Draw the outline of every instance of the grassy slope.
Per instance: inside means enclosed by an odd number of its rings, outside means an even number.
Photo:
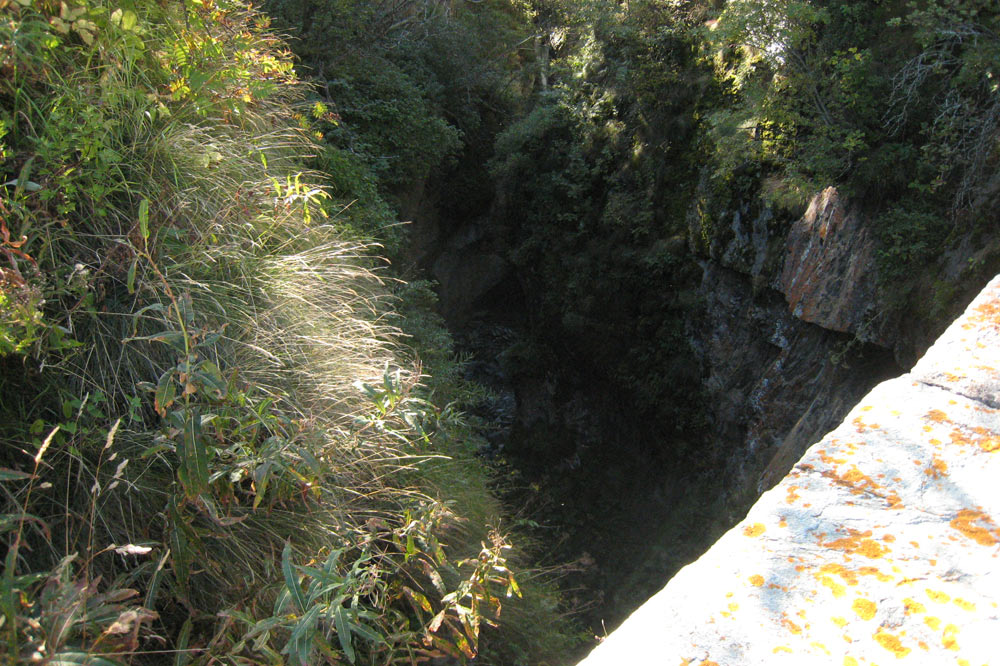
[[[366,246],[345,239],[333,215],[340,207],[299,164],[313,149],[307,127],[326,113],[322,106],[304,110],[288,56],[266,30],[266,20],[233,0],[175,3],[0,1],[0,213],[2,217],[0,309],[0,484],[6,556],[0,590],[5,654],[8,658],[108,662],[409,663],[436,655],[472,656],[482,628],[516,600],[517,585],[506,564],[510,546],[496,529],[501,507],[487,493],[485,472],[472,459],[459,420],[419,397],[418,371],[401,366],[398,332],[385,323],[387,289]],[[535,662],[565,645],[551,602],[523,604],[521,626],[493,640],[496,663]]]

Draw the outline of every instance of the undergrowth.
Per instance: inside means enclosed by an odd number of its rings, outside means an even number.
[[[397,329],[388,322],[388,281],[365,242],[347,240],[336,218],[342,207],[301,164],[315,151],[309,129],[326,111],[302,106],[303,92],[281,43],[268,33],[268,20],[237,0],[187,0],[183,2],[0,0],[0,430],[0,535],[6,547],[0,590],[0,637],[6,662],[108,664],[135,663],[422,663],[442,657],[503,663],[552,662],[568,642],[553,596],[539,583],[535,601],[519,601],[525,579],[511,571],[511,548],[485,473],[472,456],[475,440],[455,409],[437,405],[422,387],[420,366],[404,360]],[[503,628],[512,610],[517,622],[546,627],[547,635]],[[479,641],[499,623],[491,658]]]

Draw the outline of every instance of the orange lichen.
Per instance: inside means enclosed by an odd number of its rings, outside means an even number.
[[[1000,437],[994,432],[981,426],[968,429],[972,432],[967,432],[962,428],[956,428],[951,432],[950,437],[952,444],[963,446],[978,446],[983,452],[991,453],[1000,449]]]
[[[830,479],[836,484],[847,488],[852,494],[857,495],[867,493],[885,500],[890,508],[895,508],[902,502],[894,490],[885,491],[882,486],[859,470],[856,466],[852,466],[846,473],[839,474],[837,470],[825,470],[821,472],[823,476]]]
[[[784,517],[782,517],[779,522],[779,527],[783,528],[787,528],[787,523]]]
[[[859,433],[863,433],[869,430],[875,430],[880,428],[880,425],[876,423],[870,424],[866,424],[860,416],[853,419],[852,423],[856,428]]]
[[[911,649],[903,646],[898,636],[889,633],[880,628],[873,636],[873,637],[882,647],[891,652],[898,658],[904,657],[911,652]]]
[[[957,517],[950,521],[950,526],[968,538],[984,546],[992,546],[1000,543],[1000,531],[992,519],[982,511],[977,509],[964,509],[959,511]]]
[[[764,533],[766,529],[764,525],[760,523],[755,523],[755,524],[747,526],[743,529],[744,536],[751,537],[755,537],[759,536]]]
[[[849,528],[847,536],[828,542],[823,542],[822,537],[818,538],[819,545],[823,547],[843,551],[848,554],[858,554],[875,560],[892,551],[887,547],[882,545],[871,539],[872,531],[861,532]]]
[[[928,597],[932,600],[938,603],[947,603],[950,599],[950,595],[944,592],[940,592],[930,589],[925,590]]]
[[[800,497],[796,491],[800,486],[792,485],[787,488],[786,504],[793,504]]]
[[[755,587],[762,587],[765,581],[763,577],[759,574],[753,574],[748,579],[751,585]]]
[[[993,324],[995,327],[1000,321],[1000,301],[993,300],[983,303],[975,308],[968,318],[968,321],[977,324]]]
[[[882,536],[883,541],[889,542],[893,542],[897,539],[894,535],[890,534],[886,534]]]
[[[908,614],[926,613],[926,607],[921,603],[911,598],[906,598],[903,600],[905,608],[905,613]]]
[[[796,635],[801,633],[802,629],[795,623],[787,618],[782,618],[782,624],[787,630]]]
[[[925,416],[925,418],[937,423],[951,423],[951,422],[946,413],[938,409],[931,409]]]
[[[918,646],[923,650],[927,651],[929,650],[929,646],[926,642],[922,641],[918,641]]]
[[[933,455],[931,464],[924,470],[925,475],[929,476],[935,479],[937,479],[947,474],[948,467],[947,463],[938,457],[937,455]]]
[[[858,598],[852,603],[852,608],[859,617],[864,620],[871,620],[875,615],[878,606],[872,601],[862,598]]]

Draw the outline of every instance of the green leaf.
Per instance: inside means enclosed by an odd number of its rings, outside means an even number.
[[[32,475],[27,473],[7,468],[0,468],[0,482],[31,479]]]
[[[200,420],[197,415],[188,413],[185,417],[181,453],[183,468],[187,475],[186,481],[182,480],[190,497],[196,496],[206,491],[209,486],[209,476],[207,447],[200,440],[201,427]]]
[[[176,397],[177,386],[174,380],[174,370],[169,370],[160,377],[156,390],[154,400],[154,408],[161,417],[165,415],[166,409],[172,405]]]
[[[132,10],[125,10],[121,16],[121,28],[127,31],[133,31],[137,24],[137,15]]]
[[[342,606],[336,606],[334,613],[335,623],[339,641],[344,652],[351,664],[355,663],[356,657],[352,642],[351,632]]]
[[[101,657],[93,656],[85,652],[61,652],[54,655],[45,662],[48,666],[120,666],[117,663]]]
[[[174,661],[174,666],[185,666],[190,662],[191,654],[187,649],[193,625],[190,616],[184,623],[178,636],[176,643],[177,652]]]
[[[282,555],[282,570],[286,586],[293,598],[300,612],[305,612],[306,608],[306,600],[304,596],[296,574],[292,560],[292,550],[290,542],[286,542]]]
[[[150,235],[148,221],[149,223],[149,199],[143,198],[140,202],[138,211],[140,232],[144,240],[148,240]]]
[[[137,257],[131,264],[128,270],[127,277],[127,290],[130,295],[135,293],[135,287],[134,289],[135,282],[136,272],[138,261]]]

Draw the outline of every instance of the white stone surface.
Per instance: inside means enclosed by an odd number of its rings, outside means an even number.
[[[683,666],[790,665],[883,666],[894,663],[934,666],[1000,666],[1000,308],[1000,277],[994,279],[909,374],[880,384],[847,416],[843,424],[810,449],[782,482],[759,499],[743,522],[733,528],[697,561],[682,570],[585,659],[580,666]]]

